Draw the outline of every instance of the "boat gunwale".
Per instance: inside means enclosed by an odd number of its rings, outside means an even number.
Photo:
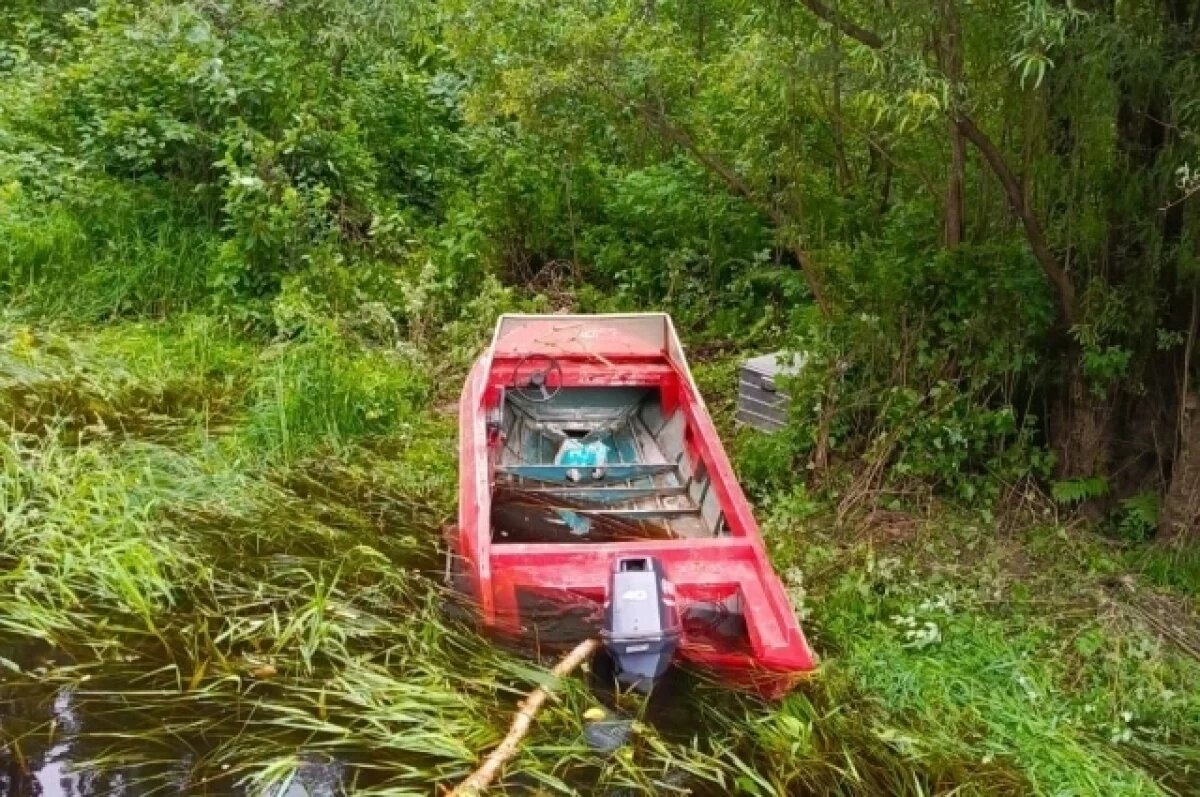
[[[719,537],[658,539],[605,542],[563,543],[544,542],[540,543],[504,543],[493,546],[492,555],[493,559],[513,558],[520,556],[554,559],[566,558],[572,555],[650,553],[670,550],[684,546],[690,549],[709,549],[716,551],[735,549],[747,549],[751,547],[747,537],[729,535]]]
[[[762,573],[755,579],[762,598],[761,609],[772,615],[782,636],[769,643],[762,639],[754,640],[754,654],[747,657],[706,656],[701,650],[695,663],[721,669],[730,667],[733,673],[765,669],[779,677],[777,694],[818,667],[816,657],[796,619],[778,574],[774,572],[761,533],[692,373],[670,315],[663,313],[621,313],[617,314],[505,314],[499,318],[491,344],[483,351],[472,369],[460,401],[460,454],[471,463],[462,462],[460,520],[471,519],[470,528],[459,528],[460,552],[468,555],[485,625],[503,633],[510,621],[497,612],[499,599],[492,586],[506,580],[502,571],[560,566],[588,557],[603,559],[634,553],[663,553],[673,560],[691,552],[708,561],[737,552],[737,557]],[[592,351],[562,352],[549,345],[544,353],[573,363],[573,371],[587,375],[587,386],[653,385],[669,371],[679,376],[679,407],[683,410],[697,456],[707,469],[719,504],[726,515],[728,534],[721,537],[591,543],[496,543],[491,539],[490,504],[496,484],[488,453],[485,402],[490,392],[504,386],[501,363],[523,356],[505,351],[497,356],[497,346],[506,319],[559,322],[583,325],[615,319],[662,319],[664,342],[662,352],[608,353]],[[613,364],[636,370],[613,373]]]

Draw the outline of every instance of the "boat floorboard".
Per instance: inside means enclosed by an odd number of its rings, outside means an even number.
[[[675,538],[700,539],[713,537],[714,533],[688,492],[688,484],[681,474],[677,463],[670,461],[637,412],[629,412],[625,422],[606,432],[603,438],[614,456],[607,464],[603,478],[593,480],[588,473],[579,483],[564,483],[567,468],[553,465],[558,445],[538,428],[538,422],[525,407],[517,407],[495,473],[497,486],[506,485],[547,495],[558,494],[588,502],[597,501],[599,514],[619,508],[622,513],[660,517]],[[606,496],[600,493],[600,489],[611,490]],[[619,501],[619,507],[612,506],[613,501]]]

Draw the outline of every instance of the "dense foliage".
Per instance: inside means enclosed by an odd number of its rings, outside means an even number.
[[[1136,497],[1155,515],[1137,536],[1185,537],[1195,528],[1197,256],[1197,8],[1184,0],[1137,4],[1015,2],[797,3],[562,2],[549,8],[508,0],[436,4],[318,0],[287,2],[98,2],[88,6],[18,5],[1,13],[0,164],[5,292],[24,305],[78,318],[168,313],[202,306],[265,334],[302,335],[305,317],[362,321],[420,343],[441,335],[444,325],[536,295],[540,307],[669,309],[693,339],[723,346],[784,346],[808,353],[790,459],[820,480],[838,463],[867,463],[866,483],[990,503],[1029,478],[1052,484],[1067,503],[1129,529],[1123,502]]]
[[[420,794],[458,780],[503,734],[512,702],[544,673],[491,645],[443,611],[436,542],[455,501],[453,395],[498,312],[668,309],[685,335],[697,376],[759,513],[770,552],[826,666],[813,684],[772,708],[687,680],[674,721],[644,723],[623,753],[604,759],[580,740],[588,690],[571,687],[506,774],[512,791],[575,794],[594,784],[653,795],[684,787],[711,794],[1192,794],[1200,764],[1196,609],[1200,552],[1200,8],[1197,0],[441,0],[6,0],[0,7],[0,553],[0,789],[17,792],[66,761],[80,793],[292,794],[324,771],[354,794]],[[731,425],[737,361],[776,348],[799,353],[790,427],[770,437]]]

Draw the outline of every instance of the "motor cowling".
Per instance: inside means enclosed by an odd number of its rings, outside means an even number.
[[[605,624],[601,636],[616,665],[618,682],[647,692],[668,669],[675,655],[682,633],[682,627],[673,585],[666,577],[662,563],[654,557],[636,556],[619,558],[613,563],[605,611]]]

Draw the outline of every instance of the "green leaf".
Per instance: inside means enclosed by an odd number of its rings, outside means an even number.
[[[1100,497],[1107,494],[1109,487],[1107,479],[1103,477],[1093,477],[1089,478],[1054,482],[1051,487],[1051,493],[1054,500],[1061,504],[1073,504]]]

